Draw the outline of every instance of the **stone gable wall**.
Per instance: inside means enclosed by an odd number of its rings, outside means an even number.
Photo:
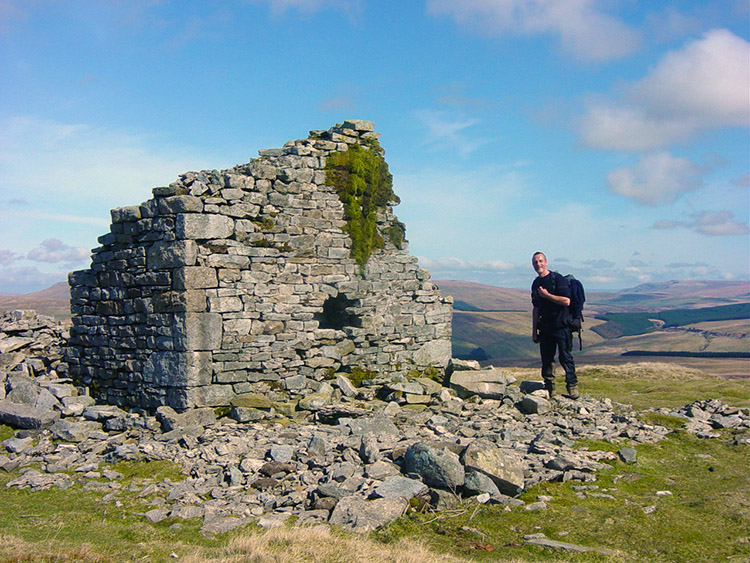
[[[163,404],[178,408],[226,405],[237,394],[280,390],[299,395],[307,394],[336,372],[358,368],[384,374],[404,374],[413,368],[445,367],[450,357],[452,299],[442,297],[429,275],[408,252],[406,242],[399,250],[384,236],[385,248],[374,251],[363,270],[350,256],[351,240],[344,230],[343,206],[334,188],[326,184],[325,156],[376,137],[370,122],[350,121],[326,131],[312,131],[309,138],[286,143],[282,148],[259,151],[260,157],[225,171],[188,172],[168,187],[154,188],[153,198],[140,205],[113,209],[111,231],[100,238],[89,269],[70,273],[72,324],[67,357],[72,376],[92,388],[100,398],[116,405],[152,408]],[[382,234],[396,219],[389,204],[378,215],[378,229]]]

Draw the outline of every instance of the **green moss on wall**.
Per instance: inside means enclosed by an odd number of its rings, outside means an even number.
[[[399,199],[393,192],[391,175],[384,158],[382,149],[377,141],[371,141],[365,147],[358,144],[350,146],[347,151],[333,153],[327,158],[326,167],[327,183],[335,188],[343,204],[346,223],[345,230],[352,239],[351,255],[362,269],[374,249],[384,248],[384,241],[377,228],[377,211],[392,203],[398,203]],[[399,248],[403,244],[405,228],[403,224],[395,220],[386,233],[390,241]]]

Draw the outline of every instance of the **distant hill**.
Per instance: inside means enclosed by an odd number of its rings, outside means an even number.
[[[660,283],[645,284],[615,292],[587,291],[585,311],[589,316],[604,313],[646,312],[677,308],[711,307],[746,302],[750,301],[750,282],[700,281],[672,281]],[[471,282],[447,280],[434,280],[444,295],[452,295],[459,304],[458,310],[505,311],[531,311],[530,295],[528,290],[505,288]]]
[[[435,281],[444,296],[450,295],[454,297],[454,301],[460,302],[459,310],[506,311],[531,311],[530,295],[528,291],[517,289],[505,288],[465,281],[447,280]]]
[[[65,318],[70,317],[69,301],[70,299],[69,286],[67,282],[59,282],[48,288],[40,291],[19,295],[6,295],[0,296],[0,311],[8,311],[16,309],[32,309],[36,311],[40,314],[51,316],[58,318]]]
[[[750,299],[750,281],[703,281],[685,280],[687,281],[673,281],[641,284],[633,288],[623,290],[619,293],[645,294],[654,294],[669,295],[673,297],[698,296],[705,299],[737,299],[746,300]]]

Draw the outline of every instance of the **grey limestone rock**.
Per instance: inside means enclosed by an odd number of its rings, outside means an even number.
[[[478,370],[454,370],[450,377],[450,385],[461,398],[465,398],[476,395],[483,398],[492,399],[501,399],[505,396],[506,390],[506,386],[515,381],[515,379],[496,367],[492,369]]]
[[[74,422],[67,419],[59,419],[50,427],[50,431],[55,438],[68,442],[82,442],[89,438],[91,434],[102,430],[102,425],[98,422],[86,420],[79,422]]]
[[[414,473],[420,476],[427,485],[444,489],[454,490],[464,484],[465,472],[457,454],[449,450],[437,448],[425,443],[418,442],[409,447],[404,456],[402,471],[407,474]]]
[[[373,531],[398,518],[403,514],[409,504],[402,498],[380,498],[372,500],[364,500],[360,497],[352,495],[343,498],[336,505],[330,517],[329,522],[334,525],[359,533],[365,533]]]
[[[623,462],[631,464],[636,463],[637,459],[637,453],[635,448],[620,448],[617,453],[619,457]]]
[[[60,413],[55,411],[41,409],[12,402],[7,400],[0,400],[0,422],[15,428],[32,429],[36,429],[47,428],[60,418]]]
[[[543,414],[550,411],[552,407],[549,401],[542,397],[528,394],[523,396],[520,404],[522,411],[528,414]]]
[[[430,489],[425,484],[420,481],[399,476],[393,476],[385,479],[380,485],[376,486],[373,492],[373,496],[377,498],[402,498],[408,500],[415,497],[425,496]]]
[[[511,496],[517,496],[524,488],[524,472],[519,458],[514,453],[484,441],[477,440],[468,445],[462,456],[463,463],[466,467],[485,474],[493,481],[501,493]]]
[[[468,469],[466,472],[466,476],[464,486],[464,490],[470,494],[475,494],[477,495],[485,493],[489,494],[491,496],[499,496],[500,492],[497,486],[489,476],[479,471]]]

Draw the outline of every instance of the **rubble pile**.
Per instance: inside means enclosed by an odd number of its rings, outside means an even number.
[[[413,503],[444,507],[457,497],[472,498],[478,502],[524,505],[517,495],[541,481],[576,481],[589,488],[607,461],[634,462],[635,450],[626,447],[617,453],[574,448],[580,439],[613,441],[626,438],[638,443],[655,442],[667,435],[667,429],[642,422],[624,406],[585,396],[576,401],[563,397],[549,400],[540,382],[517,382],[500,370],[454,361],[445,386],[428,378],[396,376],[366,380],[356,387],[344,374],[320,383],[317,389],[296,402],[274,401],[264,394],[241,394],[230,409],[198,408],[179,413],[165,405],[152,412],[99,404],[64,376],[64,367],[51,358],[32,368],[31,355],[0,376],[5,397],[0,402],[0,423],[16,427],[15,435],[1,443],[0,470],[19,474],[5,486],[37,490],[78,486],[103,492],[103,501],[120,505],[123,495],[136,495],[152,506],[142,514],[149,520],[202,518],[204,535],[213,535],[250,522],[273,528],[295,515],[298,524],[326,522],[360,532],[373,530],[400,516]],[[750,429],[750,414],[717,401],[705,401],[662,413],[686,418],[686,429],[712,436],[710,429],[727,426]],[[122,461],[169,460],[180,467],[184,480],[143,480],[125,485],[115,463]],[[40,336],[55,330],[27,315],[28,326],[38,323]],[[41,342],[27,344],[29,350],[38,350]],[[541,503],[531,503],[524,508],[537,509]]]

